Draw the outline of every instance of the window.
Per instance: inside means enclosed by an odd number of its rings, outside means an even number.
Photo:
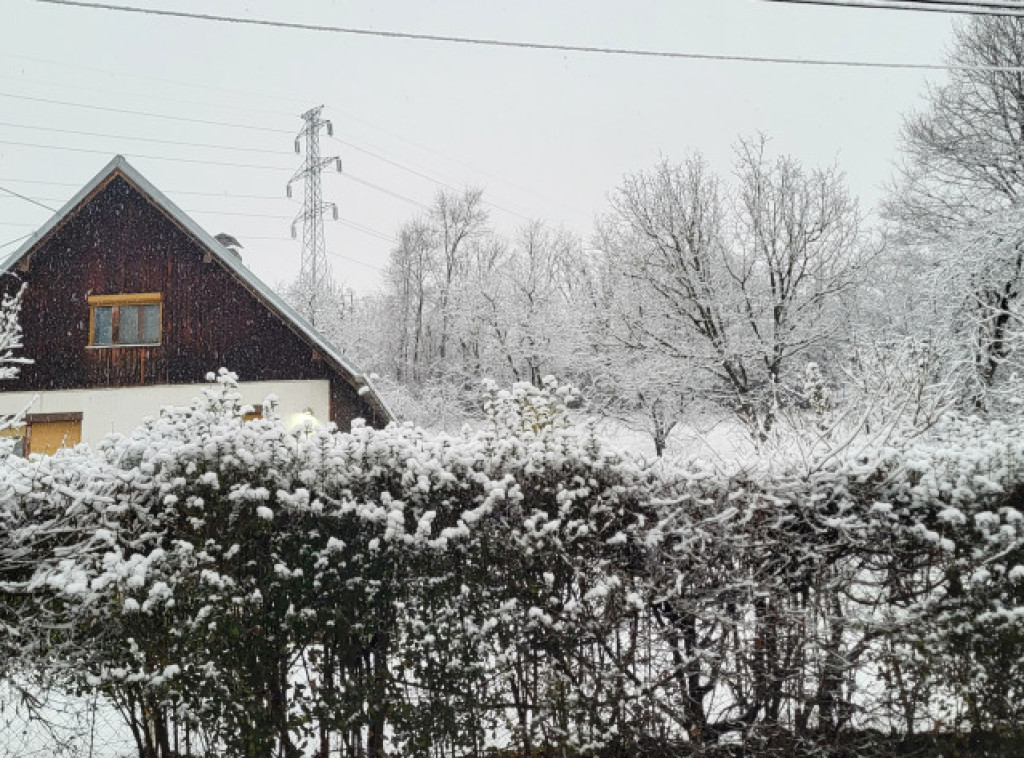
[[[90,346],[99,347],[156,345],[161,343],[162,293],[139,293],[135,294],[89,296],[88,301],[90,308]]]
[[[81,442],[82,413],[77,412],[69,413],[47,413],[27,414],[24,426],[10,428],[0,431],[0,436],[16,438],[16,444],[13,453],[20,456],[36,453],[43,455],[52,455],[59,449],[72,447]]]

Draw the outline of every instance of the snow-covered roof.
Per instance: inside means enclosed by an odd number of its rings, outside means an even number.
[[[122,155],[117,155],[61,208],[0,265],[0,275],[8,271],[53,231],[63,224],[96,189],[106,183],[111,176],[118,173],[143,194],[206,249],[260,300],[320,352],[339,371],[352,377],[357,389],[364,387],[370,389],[363,397],[377,407],[387,420],[395,420],[393,414],[361,369],[321,335],[312,325],[242,263],[240,259],[200,226],[141,174]]]

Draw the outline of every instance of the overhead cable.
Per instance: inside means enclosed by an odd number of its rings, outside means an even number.
[[[457,191],[456,187],[448,183],[396,161],[342,139],[333,136],[329,138],[348,148],[364,154],[439,186],[452,191]],[[483,203],[497,210],[530,222],[531,218],[523,214],[488,200],[482,200]]]
[[[166,190],[167,195],[189,195],[230,199],[251,199],[281,201],[289,202],[287,198],[276,195],[262,195],[238,194],[223,192],[208,192],[172,190]],[[42,180],[7,177],[0,177],[0,182],[19,184],[36,184],[50,186],[56,186],[80,188],[82,184],[71,182],[58,182]]]
[[[291,220],[293,216],[278,215],[259,212],[237,212],[219,209],[215,210],[207,209],[191,209],[185,208],[184,212],[192,214],[221,215],[248,217],[275,220]],[[6,192],[20,199],[27,201],[51,211],[56,212],[55,208],[45,204],[45,202],[61,203],[66,202],[56,198],[32,198],[15,193],[4,187],[0,186],[0,191]],[[276,198],[283,201],[288,202],[286,198]],[[176,194],[169,192],[166,194],[171,195]]]
[[[212,161],[204,159],[197,159],[125,153],[124,157],[141,159],[188,163],[227,167],[243,168],[291,172],[293,168],[262,165]],[[6,140],[0,140],[0,144],[33,148],[95,154],[110,155],[110,151],[66,146],[47,145]]]
[[[419,207],[427,211],[430,207],[421,202],[368,181],[354,176],[344,172],[341,177],[357,183],[406,202]]]
[[[196,159],[127,153],[123,155],[128,158],[190,163],[217,166],[288,172],[293,172],[293,168],[252,164],[213,161],[202,159]],[[427,205],[412,198],[351,174],[340,174],[344,178],[423,209],[428,209]],[[0,140],[0,144],[42,149],[109,155],[109,151],[93,149],[19,142],[6,140]]]
[[[51,211],[55,211],[55,209],[38,200],[26,196],[2,186],[0,186],[0,190],[10,195],[38,206]]]
[[[340,254],[331,250],[326,250],[326,254],[335,258],[341,259],[376,271],[383,271],[382,267],[367,263],[351,257]]]
[[[265,108],[257,108],[226,103],[212,103],[204,101],[158,95],[151,92],[127,92],[122,90],[118,91],[68,82],[60,82],[44,79],[38,79],[21,75],[6,75],[0,75],[0,78],[21,84],[38,84],[75,90],[77,92],[93,92],[101,94],[122,97],[126,95],[171,103],[215,109],[225,109],[233,111],[244,111],[284,117],[291,117],[295,115],[281,110],[273,110]]]
[[[21,236],[4,243],[0,244],[0,249],[13,245],[32,236],[33,233],[29,233]]]
[[[36,0],[43,3],[96,10],[103,10],[188,19],[287,29],[395,39],[507,48],[600,54],[622,56],[726,62],[760,63],[858,68],[919,70],[933,70],[1024,71],[1024,67],[1018,67],[855,61],[848,60],[694,53],[690,52],[578,45],[429,34],[312,24],[199,13],[74,0]],[[833,5],[863,5],[852,0],[805,0],[811,2]],[[801,0],[770,0],[776,2],[797,2]],[[1008,14],[1012,11],[991,11]]]
[[[1024,18],[1024,5],[1008,3],[930,2],[916,2],[912,0],[765,0],[769,2],[797,5],[824,6],[858,9],[928,12],[964,15],[997,16]],[[52,2],[56,0],[39,0],[43,2]],[[951,65],[943,68],[959,68]]]
[[[4,51],[0,53],[0,58],[8,58],[74,69],[78,71],[90,71],[118,76],[123,76],[146,81],[158,82],[191,89],[202,89],[236,95],[244,95],[254,97],[263,100],[268,98],[308,105],[308,99],[298,97],[294,95],[288,96],[282,94],[241,90],[234,87],[221,87],[204,83],[187,82],[160,77],[156,77],[118,70],[93,66],[76,61],[72,64],[36,56],[27,56]]]
[[[265,154],[274,152],[285,153],[291,152],[283,150],[275,151],[263,148],[252,148],[227,145],[180,141],[86,131],[29,125],[0,121],[0,127],[18,128],[34,131],[42,131],[55,133],[97,137],[111,139],[135,141],[176,146],[206,148],[222,150],[229,150]]]
[[[143,111],[117,108],[23,95],[12,93],[0,92],[0,97],[35,102],[60,105],[70,107],[124,114],[201,124],[220,126],[281,134],[293,135],[291,130],[278,129],[247,124],[242,124],[202,119]]]

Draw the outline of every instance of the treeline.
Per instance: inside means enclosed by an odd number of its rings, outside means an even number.
[[[884,388],[899,372],[903,386],[945,386],[948,401],[975,412],[998,412],[1021,370],[1024,239],[1022,235],[1024,88],[1017,74],[1024,40],[1024,21],[1010,17],[978,17],[957,30],[947,80],[925,93],[923,110],[906,118],[896,173],[876,216],[863,213],[838,167],[815,168],[774,152],[765,138],[738,140],[731,168],[713,167],[693,149],[622,179],[591,229],[575,234],[537,220],[513,232],[498,232],[490,217],[495,211],[480,190],[440,191],[428,210],[399,229],[381,290],[331,310],[335,340],[378,375],[404,417],[454,429],[473,409],[470,390],[483,378],[536,383],[549,373],[574,383],[592,412],[641,428],[661,454],[675,426],[703,413],[736,420],[756,439],[766,438],[789,411],[819,403],[823,390],[838,402],[856,401],[870,383]]]
[[[443,415],[458,422],[471,408],[472,388],[484,378],[535,383],[551,373],[576,384],[593,412],[635,424],[650,434],[660,455],[674,426],[701,402],[733,414],[758,436],[772,430],[780,408],[800,398],[805,364],[829,365],[850,347],[840,338],[851,322],[853,298],[874,252],[840,172],[807,169],[788,156],[770,157],[764,139],[737,145],[735,178],[720,178],[699,155],[631,176],[611,195],[611,208],[599,221],[592,240],[534,221],[508,237],[491,228],[487,204],[481,191],[439,192],[429,213],[404,225],[388,264],[383,291],[352,304],[337,337],[364,364],[375,368],[408,417],[425,420]]]
[[[169,409],[129,437],[109,438],[97,457],[81,449],[34,461],[7,458],[0,481],[3,675],[13,681],[47,680],[116,702],[136,738],[139,756],[279,756],[870,755],[958,734],[1014,734],[1024,716],[1024,445],[1015,425],[948,415],[928,435],[892,433],[879,443],[837,448],[784,470],[724,474],[705,468],[647,467],[606,449],[588,426],[571,418],[572,391],[549,380],[484,393],[485,427],[453,436],[406,427],[286,430],[277,417],[245,422],[232,375],[221,374],[218,385],[189,408]]]

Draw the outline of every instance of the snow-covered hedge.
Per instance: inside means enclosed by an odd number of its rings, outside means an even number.
[[[486,389],[487,425],[455,435],[430,434],[412,426],[286,429],[268,402],[265,418],[246,422],[233,376],[223,371],[212,388],[189,408],[167,409],[130,436],[109,438],[97,455],[82,448],[45,459],[7,461],[0,486],[7,536],[1,544],[5,614],[17,607],[14,646],[124,705],[143,755],[169,755],[172,723],[217,755],[290,755],[327,746],[426,754],[443,744],[453,754],[478,754],[489,747],[560,747],[572,752],[745,744],[785,754],[801,741],[828,750],[875,729],[910,731],[940,719],[951,728],[986,728],[1020,719],[1024,615],[1024,526],[1020,509],[1024,448],[1011,426],[952,417],[931,434],[825,460],[792,473],[727,476],[713,469],[649,467],[607,449],[587,425],[573,423],[565,407],[572,391],[553,383]]]

